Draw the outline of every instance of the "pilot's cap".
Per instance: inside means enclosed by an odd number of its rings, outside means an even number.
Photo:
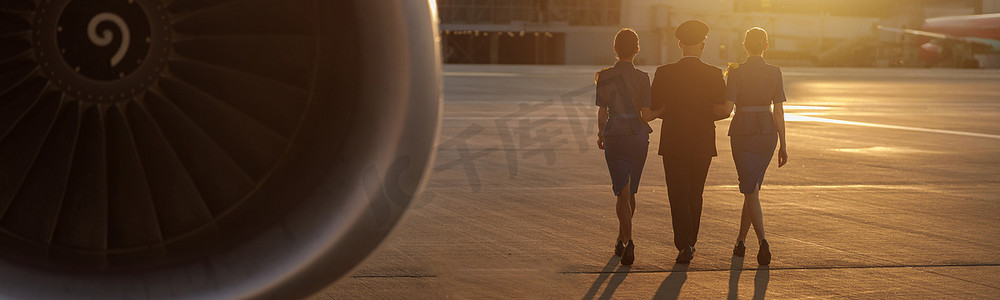
[[[675,37],[682,43],[686,45],[695,45],[705,40],[709,31],[709,27],[704,23],[698,20],[693,20],[693,19],[684,22],[678,26],[675,32]]]

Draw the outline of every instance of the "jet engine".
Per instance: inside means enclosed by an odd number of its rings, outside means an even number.
[[[441,85],[434,1],[380,0],[0,0],[0,298],[48,299],[131,298],[192,299],[296,298],[309,295],[331,283],[362,261],[387,235],[425,183],[432,163],[441,110]]]
[[[944,54],[945,48],[935,43],[931,42],[926,42],[928,43],[921,44],[919,48],[918,57],[919,59],[929,66],[934,65],[940,62],[945,56]]]

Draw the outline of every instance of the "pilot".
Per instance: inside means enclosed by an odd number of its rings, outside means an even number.
[[[662,119],[658,152],[662,157],[675,246],[678,250],[677,263],[688,263],[692,260],[699,230],[703,204],[703,191],[712,159],[717,153],[714,121],[728,117],[713,114],[713,105],[724,103],[725,85],[721,69],[703,62],[701,57],[706,47],[706,39],[709,32],[709,25],[697,20],[688,20],[679,25],[674,32],[683,56],[676,62],[658,67],[651,88],[651,100],[654,114]]]

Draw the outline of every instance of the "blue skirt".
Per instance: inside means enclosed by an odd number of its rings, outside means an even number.
[[[646,160],[649,143],[649,134],[638,134],[636,135],[610,136],[605,137],[605,156],[612,181],[612,186],[613,192],[617,197],[626,184],[629,184],[631,193],[636,194],[638,188],[644,164]]]
[[[777,143],[778,137],[776,133],[760,135],[741,135],[731,136],[731,148],[738,175],[740,192],[746,194],[759,190],[762,185],[765,172],[773,156]]]

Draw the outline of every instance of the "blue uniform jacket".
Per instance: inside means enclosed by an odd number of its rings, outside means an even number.
[[[651,107],[649,75],[641,70],[636,69],[632,63],[619,61],[614,67],[604,69],[596,74],[596,105],[609,108],[609,116],[603,131],[603,136],[611,136],[648,134],[652,132],[652,128],[645,122],[641,120],[640,109]]]
[[[727,80],[726,99],[735,103],[736,107],[736,112],[731,123],[728,134],[730,136],[775,134],[776,128],[772,114],[769,110],[757,111],[741,111],[741,107],[768,107],[772,104],[786,101],[783,87],[781,71],[778,67],[767,64],[761,56],[750,56],[745,63],[736,68],[729,71]]]

